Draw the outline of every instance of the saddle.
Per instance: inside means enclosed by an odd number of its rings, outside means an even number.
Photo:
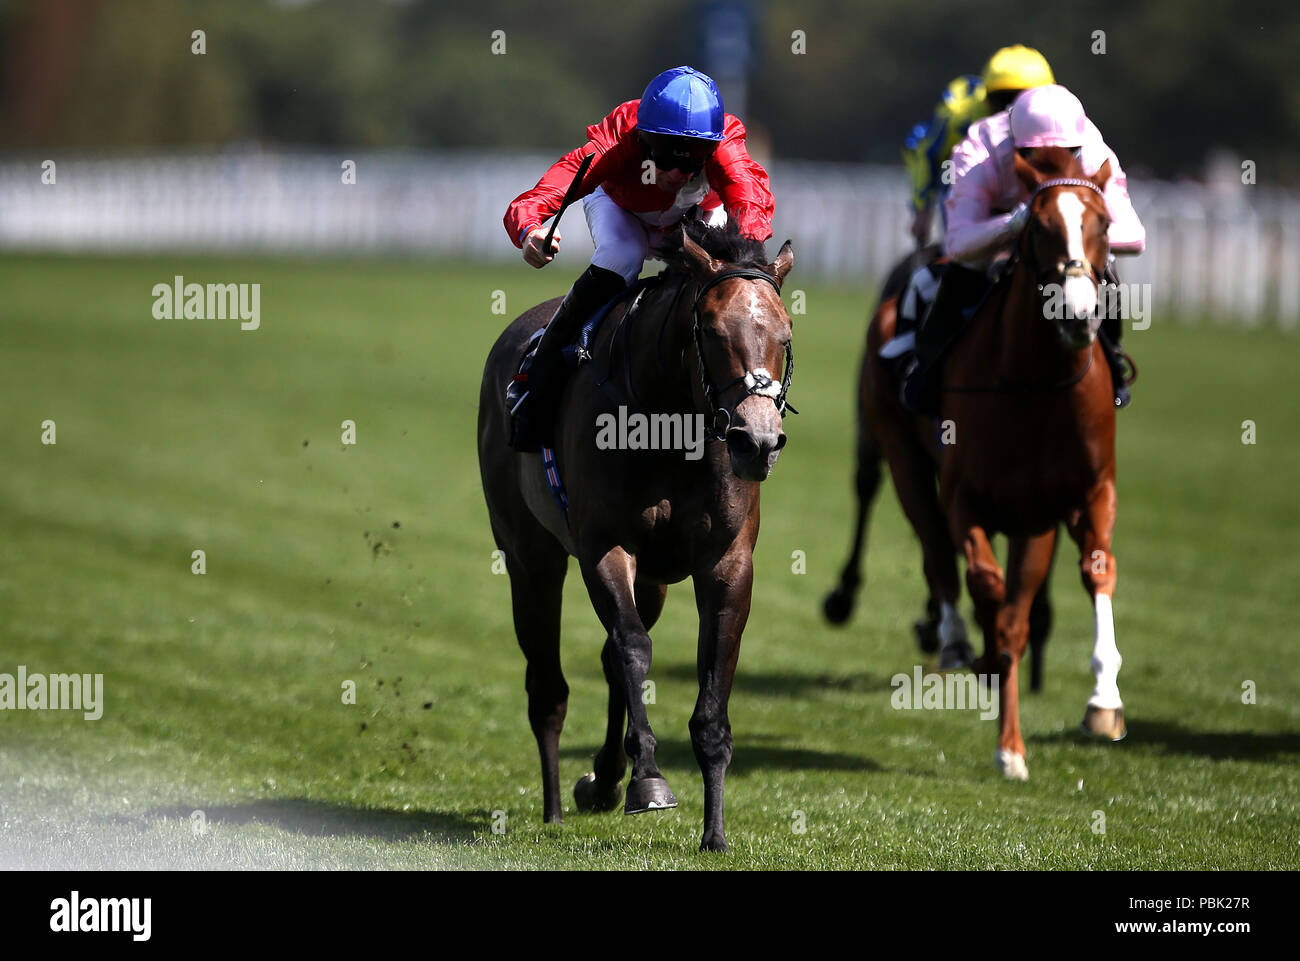
[[[624,315],[624,320],[635,311],[645,291],[659,282],[660,275],[643,278],[625,288],[602,306],[584,323],[576,341],[562,348],[561,355],[570,374],[592,359],[592,344],[604,320],[616,306],[631,297],[635,298]],[[546,329],[545,325],[533,333],[525,343],[518,369],[506,391],[506,410],[510,417],[526,395],[528,376],[535,355]],[[543,445],[541,451],[543,468],[547,485],[562,515],[567,514],[568,499],[554,450]]]
[[[591,358],[590,346],[604,319],[614,307],[629,297],[635,295],[639,296],[657,277],[642,278],[624,289],[598,309],[584,324],[576,341],[560,350],[567,369],[570,374]],[[528,393],[528,378],[538,346],[549,325],[544,325],[535,331],[524,344],[519,363],[506,391],[506,410],[511,417]]]
[[[960,339],[983,304],[1010,276],[1005,270],[990,280],[982,271],[975,271],[940,259],[922,268],[928,274],[917,283],[910,282],[901,295],[894,336],[879,349],[879,357],[906,368],[913,357],[918,357],[923,365],[931,365]],[[917,303],[904,304],[909,298]]]

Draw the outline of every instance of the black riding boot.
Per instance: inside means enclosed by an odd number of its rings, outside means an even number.
[[[901,390],[901,401],[906,408],[914,412],[933,416],[938,414],[939,400],[939,361],[963,327],[962,311],[979,300],[990,283],[984,271],[972,269],[950,262],[945,269],[933,302],[918,326],[915,347],[915,359],[905,374]]]
[[[1098,335],[1112,377],[1114,393],[1114,402],[1117,409],[1123,409],[1131,403],[1131,393],[1128,385],[1129,371],[1120,343],[1123,321],[1119,318],[1112,318],[1108,316],[1103,321]]]
[[[507,391],[507,406],[512,408],[511,448],[520,452],[535,452],[542,446],[554,447],[554,420],[555,408],[562,390],[566,366],[563,350],[576,338],[584,323],[601,307],[626,287],[623,276],[592,264],[576,281],[549,322],[531,359],[526,361],[516,379],[526,390],[518,402],[513,402],[514,391]]]
[[[1130,372],[1121,344],[1123,328],[1123,318],[1114,314],[1113,301],[1103,318],[1099,333],[1104,355],[1111,373],[1114,387],[1114,402],[1117,409],[1123,409],[1131,403],[1131,394],[1129,387]],[[1118,285],[1119,281],[1113,263],[1108,263],[1104,273],[1104,282],[1111,285]]]

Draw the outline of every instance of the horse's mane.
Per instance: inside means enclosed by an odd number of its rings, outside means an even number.
[[[738,267],[766,267],[769,263],[763,242],[741,234],[735,219],[729,218],[725,227],[714,227],[697,220],[684,221],[685,232],[712,257]],[[659,250],[659,254],[670,270],[685,272],[688,268],[688,258],[683,249],[682,233],[676,229],[667,234]]]

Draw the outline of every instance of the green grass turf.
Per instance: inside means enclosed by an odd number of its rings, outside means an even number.
[[[495,574],[474,449],[478,381],[487,350],[506,320],[570,282],[556,270],[411,263],[18,257],[0,259],[0,613],[0,670],[103,672],[106,704],[101,721],[53,711],[0,713],[0,865],[93,867],[1062,868],[1294,868],[1300,865],[1300,665],[1296,661],[1300,450],[1300,339],[1269,329],[1246,331],[1162,316],[1126,341],[1143,367],[1134,406],[1120,415],[1117,630],[1130,735],[1121,745],[1082,743],[1075,733],[1090,687],[1091,612],[1067,552],[1054,575],[1057,615],[1044,692],[1023,702],[1031,781],[1004,783],[991,763],[996,727],[968,712],[893,711],[889,678],[918,662],[909,627],[923,601],[918,549],[887,486],[873,520],[866,592],[848,629],[828,628],[819,611],[849,543],[854,378],[871,291],[807,286],[807,315],[795,317],[798,363],[789,444],[765,489],[754,598],[731,709],[736,751],[727,786],[729,857],[699,856],[703,791],[686,730],[694,699],[694,606],[687,586],[674,587],[655,637],[656,725],[662,766],[682,804],[674,811],[637,817],[569,815],[563,827],[542,826],[539,768],[525,713],[524,662],[511,633],[507,578]],[[566,788],[586,770],[603,733],[602,633],[573,570],[566,588],[564,663],[571,691],[560,773]],[[241,333],[237,321],[153,319],[151,287],[179,273],[194,281],[262,283],[262,329]],[[57,446],[39,443],[44,419],[57,421]],[[357,445],[340,444],[342,420],[357,422]],[[190,573],[192,550],[206,551],[207,574]],[[1257,423],[1258,444],[1243,446],[1241,422]],[[357,705],[342,704],[343,681],[357,682]],[[491,312],[496,289],[505,290],[507,317]],[[793,551],[806,552],[807,574],[792,574]],[[1257,684],[1257,704],[1242,704],[1244,680]],[[206,834],[192,832],[194,810],[205,812]]]

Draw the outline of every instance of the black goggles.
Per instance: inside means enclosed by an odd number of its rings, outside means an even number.
[[[691,175],[699,172],[717,147],[716,142],[685,138],[645,137],[644,142],[647,156],[657,169],[667,171],[675,170]]]

